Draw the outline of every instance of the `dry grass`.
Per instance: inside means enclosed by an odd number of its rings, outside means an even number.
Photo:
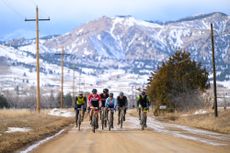
[[[209,130],[214,131],[220,132],[222,133],[226,133],[230,134],[230,110],[225,110],[227,111],[223,111],[219,112],[219,116],[218,117],[214,117],[214,113],[210,113],[206,114],[195,115],[184,117],[179,117],[176,121],[177,123],[184,124],[195,127]]]
[[[202,114],[194,115],[190,112],[185,116],[182,115],[182,113],[169,113],[165,114],[162,116],[156,117],[160,120],[169,121],[178,124],[186,125],[189,126],[199,128],[217,132],[230,134],[230,110],[225,110],[227,111],[219,111],[219,116],[216,118],[214,115],[213,111],[206,114]]]
[[[16,110],[13,109],[9,110],[0,110],[0,152],[12,152],[29,144],[33,142],[41,139],[49,135],[51,135],[62,129],[75,121],[74,120],[73,118],[56,117],[47,115],[47,111],[43,111],[39,114],[35,112],[28,110]],[[8,128],[9,127],[28,127],[32,128],[32,131],[24,133],[16,132],[18,133],[5,133],[5,132]]]

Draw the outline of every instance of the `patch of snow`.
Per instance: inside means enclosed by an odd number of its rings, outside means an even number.
[[[97,35],[98,40],[102,41],[101,40],[101,35],[99,35],[101,34]]]
[[[65,110],[61,109],[59,109],[55,108],[51,110],[48,114],[53,116],[68,117],[74,117],[75,115],[75,113]]]
[[[195,111],[194,113],[195,115],[200,114],[202,114],[209,113],[205,110],[200,109],[200,110]]]
[[[230,89],[230,80],[226,81],[217,81],[217,83],[222,85],[227,88]]]
[[[207,144],[217,146],[227,145],[222,143],[216,142],[219,140],[230,140],[230,138],[227,136],[226,135],[214,132],[192,128],[185,126],[173,124],[165,123],[158,121],[155,119],[151,117],[148,117],[147,119],[147,123],[148,127],[152,129],[157,132],[162,133],[173,136],[191,140]],[[137,118],[131,117],[128,118],[130,119],[126,120],[131,123],[134,126],[140,126],[139,122],[140,122]],[[203,138],[202,136],[206,136],[208,138]]]
[[[21,128],[17,127],[8,127],[8,130],[4,132],[6,133],[10,133],[21,132],[28,132],[32,130],[31,128],[25,127]]]
[[[65,131],[63,130],[60,131],[54,135],[50,137],[44,139],[30,146],[26,149],[25,150],[20,152],[21,153],[29,153],[30,152],[42,144],[43,144],[48,141],[56,137]]]

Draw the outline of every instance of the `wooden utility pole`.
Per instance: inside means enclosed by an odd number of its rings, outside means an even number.
[[[214,96],[214,109],[215,117],[218,117],[218,111],[217,107],[218,109],[217,102],[217,96],[216,81],[216,74],[215,59],[214,44],[214,38],[213,29],[213,25],[211,22],[211,36],[212,52],[212,56],[213,72],[213,80]]]
[[[64,55],[72,55],[70,54],[65,54],[64,52],[64,48],[62,45],[61,49],[62,47],[62,52],[60,53],[54,54],[56,55],[60,55],[61,57],[61,90],[60,103],[60,107],[63,108],[64,108],[64,90],[63,92],[64,88],[63,90],[64,78]]]
[[[64,47],[62,47],[62,53],[61,57],[62,55],[61,60],[61,74],[62,72],[61,81],[61,108],[64,108],[64,95],[63,90],[64,76]]]
[[[40,71],[39,56],[39,21],[49,21],[50,19],[51,18],[43,19],[39,19],[39,14],[38,7],[36,7],[36,19],[25,19],[26,23],[28,21],[35,21],[36,23],[36,61],[37,65],[36,63],[37,77],[37,88],[36,97],[37,95],[36,100],[36,110],[39,114],[40,112]]]
[[[75,72],[73,68],[73,89],[72,93],[73,91],[72,96],[72,105],[74,108],[75,96],[75,92],[74,94],[75,90]]]

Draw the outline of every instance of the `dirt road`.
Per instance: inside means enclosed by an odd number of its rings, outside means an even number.
[[[145,131],[141,131],[136,118],[128,116],[123,129],[116,126],[112,131],[108,131],[107,129],[103,131],[100,129],[95,132],[97,133],[92,133],[90,126],[88,121],[85,121],[82,126],[82,130],[79,132],[77,128],[73,127],[65,133],[61,135],[47,143],[42,145],[38,148],[33,151],[33,153],[230,153],[230,136],[201,130],[194,129],[187,127],[163,123],[162,123],[151,118],[148,119],[148,127]]]

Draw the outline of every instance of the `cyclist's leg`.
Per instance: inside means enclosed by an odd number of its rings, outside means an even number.
[[[118,126],[120,123],[120,118],[121,110],[119,106],[118,111]]]
[[[139,109],[139,120],[141,120],[141,108],[139,107],[138,111]]]
[[[78,126],[77,121],[78,123],[78,116],[79,112],[78,107],[75,109],[76,113],[76,117],[75,115],[76,122],[76,126]]]
[[[93,110],[94,109],[90,109],[90,125],[92,122]]]
[[[125,108],[124,105],[122,109],[123,113],[122,111],[123,115],[122,118],[123,116],[123,121],[125,121]]]
[[[145,118],[145,127],[147,127],[147,113],[146,111]]]
[[[112,120],[112,124],[111,122],[112,127],[110,128],[113,128],[114,114],[114,113],[111,109]]]
[[[85,109],[83,104],[82,108],[83,106],[82,117],[82,122],[84,119],[85,114],[86,110],[86,107]]]
[[[127,108],[125,106],[124,113],[124,120],[125,122],[125,117]]]

